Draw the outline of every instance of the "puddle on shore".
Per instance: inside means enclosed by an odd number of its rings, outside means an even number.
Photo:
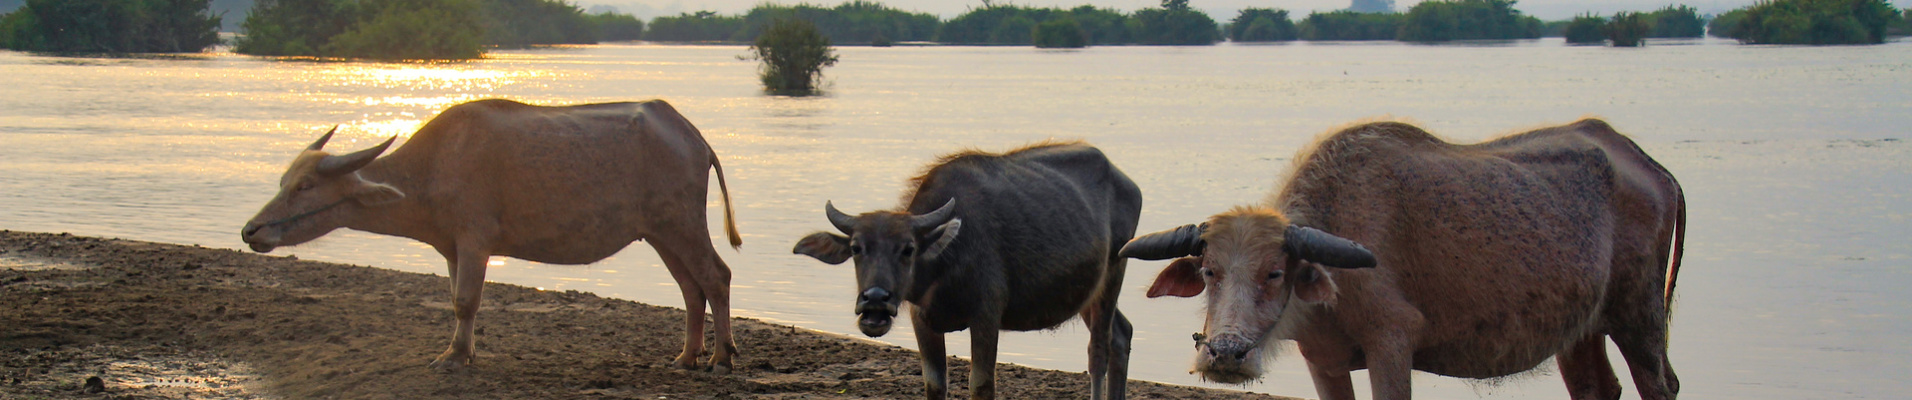
[[[28,256],[0,254],[0,269],[22,271],[70,270],[75,271],[89,269],[89,266],[72,264],[54,260]]]
[[[56,351],[81,353],[77,355],[29,354],[26,359],[63,360],[49,365],[28,368],[35,372],[24,375],[10,387],[0,387],[0,398],[33,398],[37,395],[67,396],[95,393],[101,389],[112,398],[162,399],[169,400],[247,400],[273,398],[254,389],[262,377],[247,364],[223,360],[210,354],[199,352],[174,353],[166,350],[148,351],[108,345],[82,347]],[[97,377],[102,385],[95,388],[83,383]]]

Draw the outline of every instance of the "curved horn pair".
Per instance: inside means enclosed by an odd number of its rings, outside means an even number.
[[[1207,223],[1185,225],[1169,230],[1147,234],[1133,239],[1123,246],[1118,254],[1123,257],[1147,260],[1160,260],[1201,254],[1205,243],[1200,237],[1207,226]]]
[[[955,199],[952,198],[941,207],[927,214],[911,216],[911,227],[915,230],[920,231],[937,227],[947,222],[954,217]],[[855,218],[835,208],[832,202],[826,201],[826,215],[833,226],[846,235],[853,234]]]
[[[320,138],[306,148],[309,151],[317,151],[322,149],[332,137],[340,125],[335,125],[331,130],[326,133]]]
[[[943,205],[930,213],[912,216],[911,221],[911,226],[915,231],[920,232],[934,228],[950,221],[954,216],[954,212],[956,200],[952,198]]]
[[[1371,268],[1378,264],[1373,254],[1358,243],[1313,228],[1290,225],[1285,229],[1283,251],[1299,259],[1339,268]],[[1208,224],[1191,224],[1164,231],[1149,234],[1133,239],[1120,250],[1119,256],[1148,260],[1158,260],[1189,256],[1200,256],[1205,246],[1201,236]]]
[[[319,162],[315,172],[325,176],[337,176],[352,172],[364,167],[385,151],[396,140],[395,136],[374,147],[343,155],[328,155]],[[323,140],[316,145],[322,145]]]
[[[1313,228],[1291,225],[1285,229],[1284,251],[1296,258],[1332,267],[1349,269],[1374,267],[1377,263],[1375,256],[1360,244]]]

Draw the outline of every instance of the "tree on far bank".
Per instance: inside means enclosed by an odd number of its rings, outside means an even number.
[[[133,53],[164,53],[197,52],[218,42],[217,31],[220,19],[209,12],[209,0],[27,0],[20,8],[0,18],[0,44],[9,49],[25,51]]]

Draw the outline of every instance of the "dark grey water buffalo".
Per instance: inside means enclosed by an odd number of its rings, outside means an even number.
[[[604,259],[637,240],[649,241],[678,283],[688,308],[685,346],[674,365],[694,369],[703,348],[705,306],[714,314],[716,338],[710,365],[719,372],[729,371],[734,353],[729,314],[730,271],[710,242],[705,213],[709,172],[715,169],[724,201],[725,229],[732,247],[742,244],[735,227],[721,165],[697,129],[664,100],[557,107],[533,106],[505,100],[482,100],[450,107],[432,120],[388,156],[378,157],[393,141],[347,155],[333,155],[321,150],[333,133],[328,133],[296,157],[281,180],[279,193],[246,225],[241,236],[256,252],[307,242],[340,227],[416,239],[432,246],[447,259],[457,322],[451,346],[430,364],[435,370],[456,370],[473,358],[473,331],[489,256],[498,255],[555,264],[584,264]]]
[[[1154,280],[1149,297],[1208,294],[1205,330],[1197,336],[1197,371],[1209,380],[1238,384],[1259,377],[1278,340],[1296,340],[1322,400],[1353,399],[1350,371],[1367,368],[1376,399],[1409,399],[1411,369],[1464,378],[1494,378],[1527,371],[1555,355],[1573,399],[1616,399],[1621,389],[1605,355],[1605,338],[1611,337],[1625,356],[1642,399],[1673,399],[1680,385],[1667,359],[1668,311],[1685,231],[1685,200],[1676,179],[1630,140],[1599,120],[1584,120],[1571,125],[1542,129],[1473,145],[1451,145],[1414,126],[1397,123],[1362,124],[1332,134],[1298,156],[1290,176],[1266,205],[1241,207],[1213,216],[1206,222],[1135,238],[1121,254],[1142,259],[1177,258]]]
[[[922,353],[928,398],[943,399],[947,391],[944,333],[971,329],[974,367],[970,376],[971,398],[993,399],[998,336],[1001,330],[1024,331],[1053,328],[1080,315],[1090,328],[1089,365],[1094,398],[1123,399],[1132,326],[1116,308],[1126,262],[1115,251],[1133,235],[1141,204],[1140,191],[1098,149],[1081,143],[1041,143],[999,155],[969,151],[945,156],[915,180],[904,209],[848,216],[826,202],[827,219],[846,236],[819,232],[802,239],[793,250],[833,265],[854,258],[859,294],[856,304],[860,331],[872,337],[886,335],[901,303],[909,302],[911,321]]]

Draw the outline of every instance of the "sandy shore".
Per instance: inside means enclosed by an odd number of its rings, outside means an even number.
[[[505,284],[488,284],[480,317],[477,364],[458,374],[433,374],[424,365],[445,347],[450,328],[447,279],[442,277],[190,246],[0,230],[0,398],[225,399],[269,398],[312,399],[558,398],[563,399],[791,399],[922,398],[923,385],[915,351],[740,317],[734,326],[741,353],[737,370],[727,376],[667,367],[681,344],[682,310],[571,292],[549,292]],[[1088,398],[1086,374],[1004,365],[998,369],[998,393],[1006,399]],[[1131,399],[1276,399],[1266,395],[1134,382],[1128,386]],[[966,397],[967,361],[952,360],[952,398]]]

